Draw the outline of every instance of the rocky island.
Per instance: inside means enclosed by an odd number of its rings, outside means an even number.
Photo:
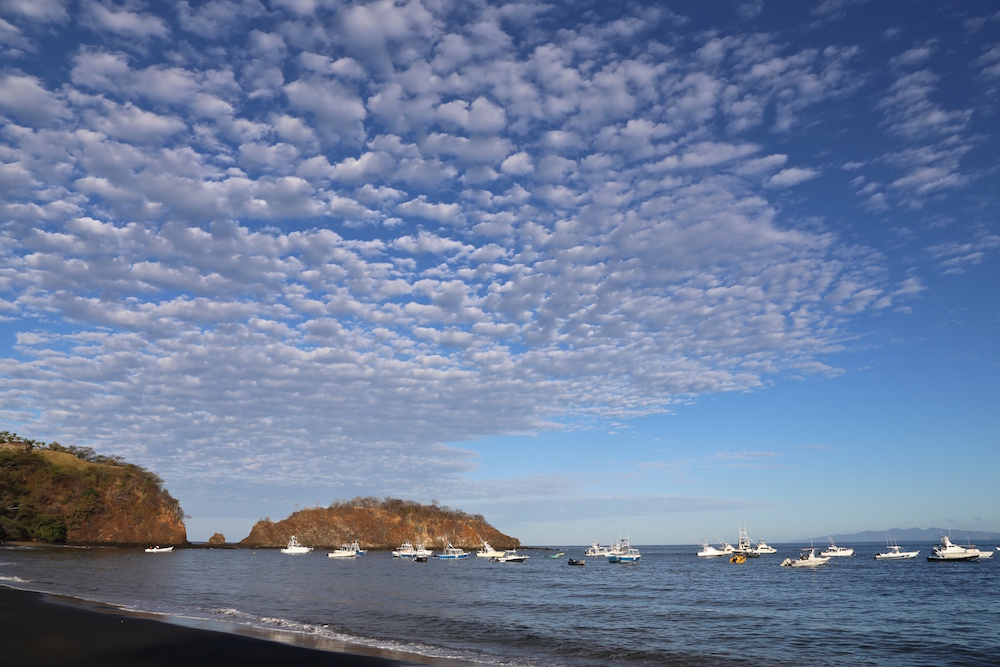
[[[240,546],[257,548],[286,546],[290,536],[295,535],[302,544],[319,548],[334,548],[357,539],[364,548],[379,550],[395,549],[406,541],[423,543],[428,549],[440,549],[444,541],[450,541],[457,547],[469,549],[480,547],[484,538],[496,549],[515,548],[520,546],[520,541],[497,530],[480,515],[471,515],[460,510],[397,499],[357,498],[349,501],[336,502],[325,508],[316,507],[297,511],[287,518],[277,522],[266,519],[257,522],[248,536],[240,542]]]
[[[152,472],[116,457],[103,456],[86,447],[63,446],[57,443],[46,444],[22,440],[12,433],[0,432],[0,541],[30,541],[84,545],[179,545],[187,543],[183,512],[178,502],[166,490],[161,479]]]

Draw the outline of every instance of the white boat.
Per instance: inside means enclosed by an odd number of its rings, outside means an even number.
[[[815,548],[802,549],[802,552],[798,559],[787,558],[779,565],[789,567],[817,567],[826,564],[830,559],[830,557],[817,556],[815,552]]]
[[[416,546],[413,558],[415,561],[426,562],[429,557],[433,556],[433,551],[426,549],[423,544],[418,542],[417,546]]]
[[[772,554],[777,552],[777,549],[770,546],[764,540],[756,541],[756,545],[754,548],[754,553],[759,554]]]
[[[831,538],[830,547],[822,551],[820,555],[826,557],[852,557],[854,554],[854,548],[838,547]]]
[[[354,558],[358,555],[356,551],[348,545],[342,545],[341,547],[327,554],[329,558],[345,559],[350,558]]]
[[[530,557],[525,554],[518,554],[515,549],[507,549],[498,556],[489,558],[491,562],[522,562]]]
[[[701,544],[702,549],[697,554],[698,557],[709,558],[729,555],[735,552],[735,548],[731,544],[724,542],[720,548],[709,545],[707,541],[703,541]]]
[[[173,551],[173,546],[167,547],[162,547],[156,546],[154,547],[150,547],[145,549],[145,553],[165,553]]]
[[[300,544],[294,534],[289,540],[286,548],[281,549],[281,553],[290,554],[304,554],[313,551],[312,547],[307,547]]]
[[[594,541],[591,546],[591,547],[586,550],[585,555],[593,557],[602,556],[607,556],[610,550],[609,547],[605,547],[600,545],[597,541]]]
[[[397,550],[392,551],[392,556],[399,558],[413,558],[416,552],[413,546],[409,541],[405,541]]]
[[[480,538],[482,542],[483,546],[476,552],[477,558],[486,558],[492,559],[504,556],[505,552],[496,550],[484,539]]]
[[[616,546],[616,552],[608,556],[608,563],[638,563],[641,558],[641,552],[636,548],[631,546],[628,539],[626,537]]]
[[[887,540],[887,552],[879,553],[874,556],[874,560],[903,560],[916,558],[920,550],[910,551],[905,551],[891,538]]]
[[[342,545],[342,548],[351,550],[355,552],[355,554],[360,556],[366,554],[366,550],[362,549],[359,544],[358,540],[355,539],[351,544]]]
[[[740,526],[738,542],[734,553],[742,554],[748,557],[759,557],[760,553],[756,552],[753,544],[749,537],[745,526]]]
[[[927,557],[927,561],[963,561],[978,560],[982,553],[977,549],[969,549],[952,543],[948,536],[942,536],[940,544],[933,547],[932,554]]]
[[[454,547],[450,541],[449,541],[442,553],[434,556],[436,559],[467,559],[469,555],[468,553],[459,548]]]

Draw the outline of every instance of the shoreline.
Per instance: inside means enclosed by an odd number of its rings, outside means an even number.
[[[287,633],[260,633],[248,628],[230,632],[174,622],[168,617],[129,612],[107,604],[0,585],[0,637],[4,637],[4,663],[66,666],[99,664],[106,667],[175,667],[179,664],[236,663],[244,666],[291,664],[303,667],[321,666],[354,667],[397,667],[432,664],[413,656],[390,656],[385,653],[332,642],[319,642]]]

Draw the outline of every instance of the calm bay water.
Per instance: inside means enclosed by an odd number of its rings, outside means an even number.
[[[1000,555],[982,562],[929,563],[930,544],[905,544],[922,549],[917,561],[874,562],[879,545],[856,545],[857,554],[814,570],[778,567],[783,558],[797,556],[799,546],[778,546],[778,553],[736,565],[725,559],[698,559],[695,546],[642,546],[643,560],[638,565],[613,565],[600,558],[588,558],[586,567],[568,567],[566,558],[545,559],[546,551],[527,551],[532,557],[523,564],[488,563],[483,559],[416,563],[373,552],[353,560],[328,559],[324,550],[297,557],[275,550],[184,549],[165,554],[145,554],[142,550],[0,547],[0,584],[110,603],[133,610],[168,614],[178,622],[266,634],[288,633],[284,639],[329,648],[361,647],[432,664],[555,665],[697,665],[701,667],[730,664],[835,666],[846,665],[1000,665]],[[584,548],[568,547],[567,556],[581,557]]]

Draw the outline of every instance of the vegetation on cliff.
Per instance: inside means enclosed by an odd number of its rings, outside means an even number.
[[[5,431],[0,433],[0,540],[14,540],[82,544],[182,544],[186,542],[183,514],[178,502],[164,489],[162,480],[152,472],[117,457],[103,456],[86,447],[63,446],[55,442],[47,444],[25,440]]]
[[[250,547],[285,547],[290,536],[295,535],[302,544],[320,548],[335,548],[356,538],[365,549],[394,549],[405,541],[420,542],[430,549],[439,549],[446,540],[459,547],[470,549],[481,546],[481,539],[488,540],[496,549],[520,547],[519,540],[500,532],[488,523],[483,516],[470,514],[434,504],[426,505],[411,501],[389,498],[359,498],[348,501],[336,502],[325,508],[316,507],[297,511],[286,519],[276,522],[266,519],[259,521],[240,545]]]

